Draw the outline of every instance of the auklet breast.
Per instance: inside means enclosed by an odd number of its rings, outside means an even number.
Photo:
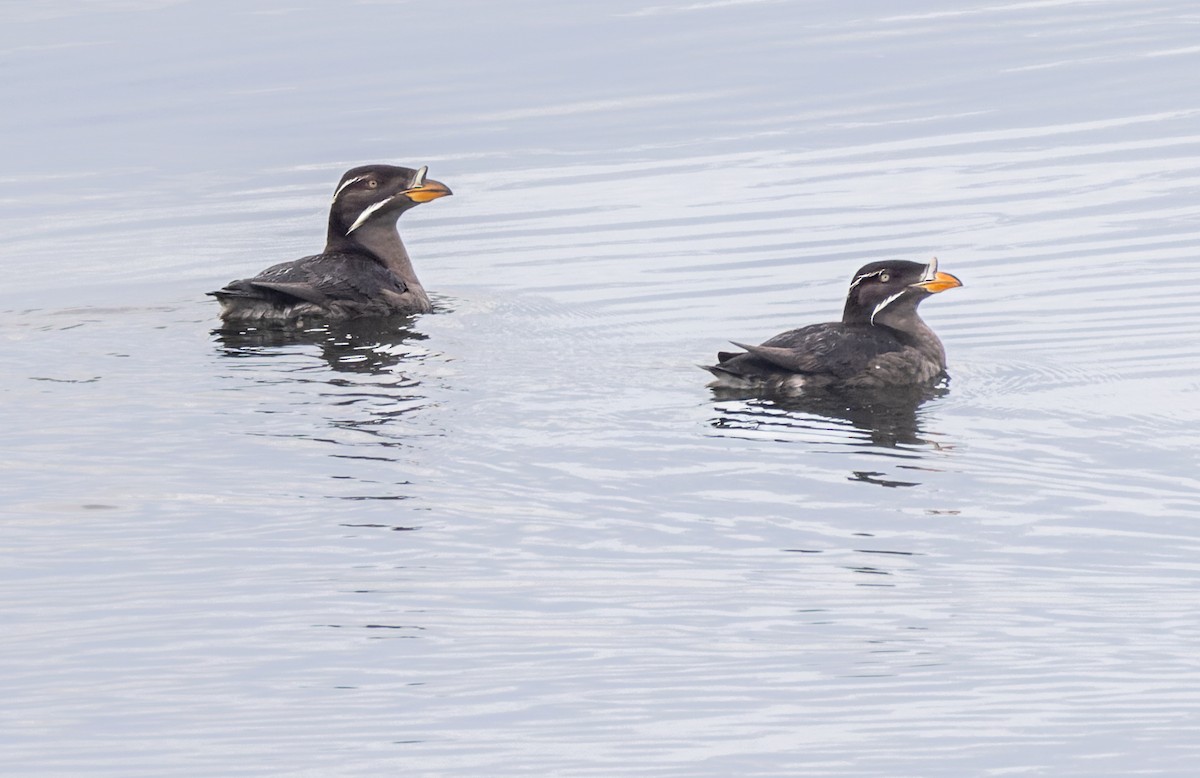
[[[269,267],[253,278],[233,281],[219,291],[209,292],[221,303],[220,315],[227,323],[257,325],[301,325],[310,320],[333,320],[429,312],[432,303],[416,276],[396,226],[399,216],[415,205],[453,194],[446,185],[426,177],[427,170],[385,165],[367,165],[346,171],[334,192],[328,220],[327,243],[322,253]]]
[[[704,367],[717,378],[708,385],[712,388],[800,394],[815,390],[872,390],[932,384],[946,373],[945,350],[940,340],[918,314],[917,306],[930,295],[963,285],[956,276],[939,271],[936,258],[927,264],[898,260],[873,262],[862,267],[851,281],[841,321],[817,324],[784,332],[755,347],[735,342],[744,352],[719,352],[717,365]]]

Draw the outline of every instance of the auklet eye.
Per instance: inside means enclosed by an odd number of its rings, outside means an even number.
[[[376,189],[378,186],[378,181],[374,179],[367,179],[367,187],[370,189]]]
[[[880,273],[879,278],[880,283],[886,283],[890,280],[890,276],[889,272],[885,270]]]

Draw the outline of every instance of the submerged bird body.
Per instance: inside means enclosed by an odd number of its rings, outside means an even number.
[[[919,303],[930,295],[962,284],[951,274],[938,272],[936,259],[927,265],[897,260],[871,263],[860,269],[851,282],[841,322],[816,324],[782,333],[757,346],[737,344],[744,352],[719,352],[717,365],[705,367],[717,378],[710,384],[711,388],[793,394],[825,390],[881,390],[893,387],[926,385],[943,375],[946,367],[945,352],[939,339],[917,313]]]
[[[373,164],[346,171],[335,191],[330,210],[326,246],[323,253],[271,266],[253,278],[234,281],[212,294],[222,305],[221,318],[230,323],[256,325],[302,325],[308,320],[332,320],[429,312],[431,300],[418,280],[396,227],[398,216],[415,205],[452,194],[446,186],[425,176],[426,168],[414,169]]]

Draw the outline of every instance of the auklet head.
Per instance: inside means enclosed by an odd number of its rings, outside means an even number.
[[[426,177],[427,167],[416,169],[385,165],[367,165],[348,170],[340,180],[334,192],[329,219],[328,241],[331,247],[358,242],[362,235],[380,228],[393,231],[399,215],[418,204],[453,194],[446,185]]]
[[[852,278],[843,313],[842,323],[880,325],[906,331],[912,322],[917,321],[916,308],[922,300],[933,294],[962,285],[957,277],[940,271],[935,257],[928,265],[902,260],[876,261],[863,266]]]

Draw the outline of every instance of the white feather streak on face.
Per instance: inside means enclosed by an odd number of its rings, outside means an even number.
[[[337,198],[345,188],[359,181],[363,180],[366,176],[359,176],[348,180],[339,186],[333,197],[333,201],[336,202]]]
[[[873,326],[876,317],[883,309],[905,293],[906,290],[902,290],[890,296],[877,305],[871,315],[870,322]]]
[[[383,199],[365,208],[346,232],[347,236],[364,223],[376,212],[394,199],[395,195]]]
[[[886,271],[886,269],[881,269],[876,271],[859,276],[855,278],[849,288],[849,291],[853,291],[854,288],[866,279],[878,276]]]

